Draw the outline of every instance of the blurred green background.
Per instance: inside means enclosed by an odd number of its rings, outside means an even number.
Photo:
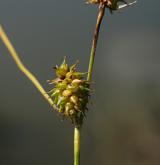
[[[97,51],[93,77],[93,86],[94,90],[92,98],[92,104],[85,120],[82,132],[82,138],[81,161],[82,165],[151,165],[160,165],[160,21],[159,17],[160,13],[159,7],[160,1],[156,0],[140,0],[137,4],[132,7],[116,12],[111,16],[107,10],[102,26]],[[73,64],[78,59],[80,60],[79,69],[82,71],[87,71],[91,42],[98,10],[97,6],[85,5],[84,1],[68,0],[70,1],[48,0],[0,0],[0,24],[2,24],[15,47],[26,66],[36,75],[47,91],[51,88],[46,82],[47,79],[51,79],[55,76],[52,67],[61,63],[64,56],[67,56],[69,64]],[[0,40],[0,165],[69,165],[73,164],[73,126],[67,121],[60,122],[61,120],[35,88],[25,76],[18,70],[5,47]]]

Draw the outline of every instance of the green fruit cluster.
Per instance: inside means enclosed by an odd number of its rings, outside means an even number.
[[[58,66],[54,67],[56,74],[57,78],[49,81],[49,83],[54,85],[54,88],[50,91],[50,95],[53,99],[54,101],[54,105],[58,108],[58,112],[62,114],[64,116],[70,119],[73,123],[77,125],[82,124],[83,119],[85,115],[87,108],[88,99],[89,95],[89,82],[83,79],[86,73],[78,72],[76,71],[77,63],[73,65],[69,68],[65,58],[63,62],[58,68]]]

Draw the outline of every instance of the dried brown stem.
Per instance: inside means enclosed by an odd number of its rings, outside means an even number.
[[[90,58],[88,72],[87,80],[90,81],[91,81],[92,75],[93,66],[94,62],[95,56],[97,45],[97,43],[99,35],[100,28],[102,21],[105,11],[105,3],[104,5],[103,3],[99,5],[99,13],[97,19],[96,26],[93,38],[93,40],[91,49]]]

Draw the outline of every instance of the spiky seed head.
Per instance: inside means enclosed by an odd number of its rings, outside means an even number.
[[[122,6],[126,7],[131,5],[137,2],[135,1],[137,0],[130,2],[132,3],[130,3],[125,0],[87,0],[87,2],[85,3],[90,4],[101,4],[105,5],[105,7],[109,9],[112,14],[113,10],[117,10],[123,7],[120,6]],[[120,3],[123,3],[123,5],[120,5]]]
[[[59,109],[58,112],[67,118],[68,118],[76,125],[81,125],[86,111],[87,107],[89,92],[89,82],[83,79],[86,74],[87,73],[78,72],[76,71],[78,62],[77,62],[69,68],[65,58],[63,62],[59,67],[57,66],[55,67],[56,71],[57,78],[50,81],[48,82],[52,85],[54,85],[54,87],[50,92],[53,99],[54,105]]]

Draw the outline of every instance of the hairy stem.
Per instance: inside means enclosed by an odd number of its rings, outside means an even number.
[[[89,63],[88,72],[87,80],[90,81],[91,81],[92,77],[93,66],[94,62],[95,56],[97,45],[97,43],[99,35],[100,28],[102,21],[105,11],[105,6],[104,4],[100,4],[99,7],[99,11],[97,19],[96,26],[94,34],[93,39],[91,50]]]
[[[24,65],[20,59],[17,53],[9,39],[3,29],[1,25],[0,28],[0,37],[8,50],[11,56],[15,62],[17,66],[20,70],[20,72],[21,70],[23,74],[24,73],[26,77],[30,80],[43,96],[53,108],[58,109],[54,106],[53,105],[53,101],[50,97],[46,92],[40,83],[37,79]]]
[[[78,127],[75,126],[74,133],[74,165],[80,165],[80,127],[76,126]]]

